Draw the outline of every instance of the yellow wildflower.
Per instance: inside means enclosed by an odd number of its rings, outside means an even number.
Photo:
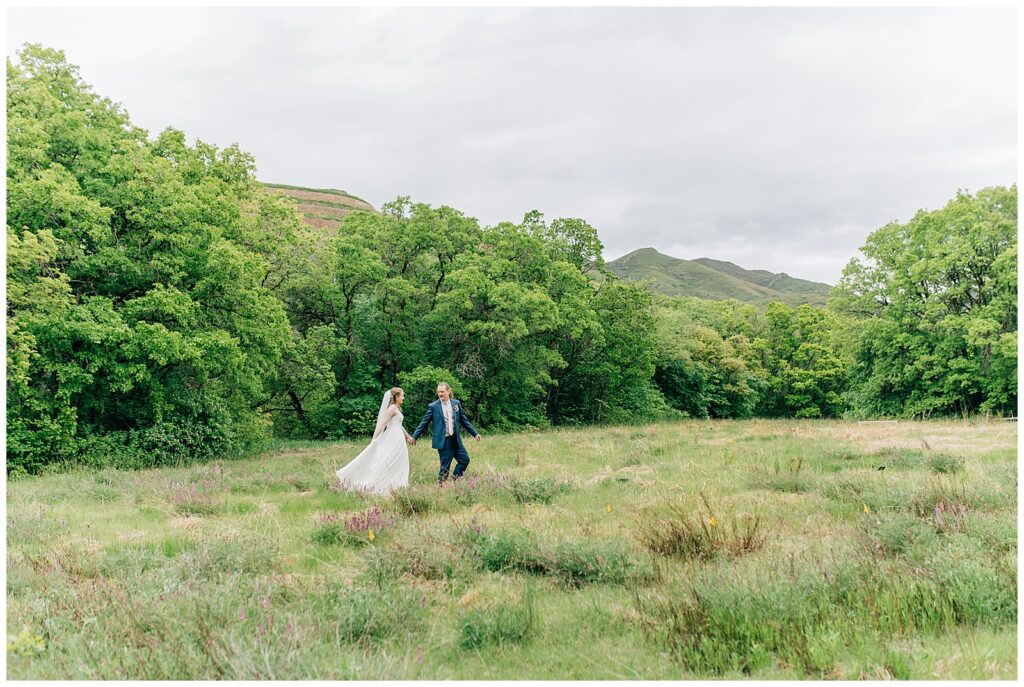
[[[610,503],[607,506],[607,512],[610,513],[612,512],[612,507]]]
[[[709,525],[713,528],[717,527],[717,523],[716,518],[712,515],[709,520]]]
[[[369,541],[373,541],[374,539],[374,533],[372,529],[370,530],[368,530],[368,537]]]
[[[37,634],[33,634],[27,629],[23,629],[21,633],[13,637],[9,636],[6,650],[10,653],[20,654],[41,653],[45,650],[45,642],[42,636]]]
[[[865,503],[863,507],[863,512],[865,513],[869,513],[870,511],[867,505]]]

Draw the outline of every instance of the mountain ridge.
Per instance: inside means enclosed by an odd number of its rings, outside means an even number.
[[[731,262],[706,258],[688,260],[663,254],[652,247],[643,247],[606,263],[606,268],[621,278],[633,281],[648,281],[648,287],[654,293],[665,295],[682,295],[714,300],[735,299],[756,304],[779,301],[792,305],[804,304],[823,305],[827,300],[831,285],[793,277],[784,272],[776,273],[765,270],[748,270]]]
[[[652,247],[642,247],[606,263],[607,269],[621,278],[634,281],[647,281],[649,290],[657,294],[690,296],[712,300],[736,299],[747,303],[762,304],[773,301],[781,301],[791,305],[806,303],[824,305],[831,287],[827,284],[800,279],[784,273],[775,273],[765,270],[749,270],[727,261],[704,258],[686,260],[661,253]],[[376,208],[357,196],[342,190],[261,182],[266,192],[287,197],[295,203],[305,222],[332,235],[339,230],[345,217],[353,211],[377,212]]]

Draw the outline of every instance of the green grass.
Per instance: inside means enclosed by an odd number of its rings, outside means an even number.
[[[470,611],[461,617],[459,646],[464,649],[477,649],[485,645],[521,644],[529,638],[536,625],[531,591],[529,589],[520,604],[500,605],[494,608]]]
[[[877,425],[814,421],[698,421],[495,436],[471,447],[470,479],[441,488],[434,484],[436,451],[412,448],[412,485],[390,498],[335,491],[332,473],[362,449],[360,443],[280,442],[259,457],[156,470],[49,475],[8,482],[8,679],[1011,679],[1016,677],[1017,509],[1016,426],[1004,423],[938,422]]]

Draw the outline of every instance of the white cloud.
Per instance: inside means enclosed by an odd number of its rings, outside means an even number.
[[[97,91],[123,103],[135,122],[154,133],[169,125],[221,146],[236,142],[256,156],[261,179],[347,189],[378,206],[402,193],[431,204],[450,204],[487,223],[519,219],[526,210],[585,218],[598,228],[610,258],[648,244],[682,258],[710,257],[832,283],[872,230],[893,219],[907,220],[918,207],[938,208],[958,190],[1016,181],[1016,22],[1013,8],[989,9],[595,9],[252,9],[10,8],[8,12],[8,55],[28,40],[63,49]]]

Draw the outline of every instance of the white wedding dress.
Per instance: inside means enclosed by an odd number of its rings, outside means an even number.
[[[405,434],[402,424],[404,417],[399,409],[383,429],[360,454],[336,473],[344,488],[381,494],[389,493],[395,489],[407,486],[409,482],[410,464]]]

